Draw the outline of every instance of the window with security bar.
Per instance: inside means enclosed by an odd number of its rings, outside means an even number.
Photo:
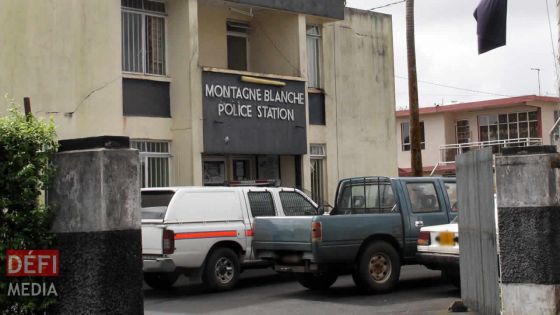
[[[456,133],[457,143],[461,144],[462,143],[466,143],[471,142],[471,136],[469,122],[468,120],[459,120],[457,121],[456,122]]]
[[[482,115],[478,116],[479,124],[479,137],[480,141],[510,140],[528,138],[538,138],[538,111],[531,111],[529,112],[522,112],[508,113],[489,115]]]
[[[308,25],[306,28],[307,56],[308,68],[308,87],[316,88],[320,88],[321,48],[321,27],[317,25]]]
[[[166,75],[166,10],[165,3],[159,1],[139,0],[121,0],[122,12],[122,67],[123,71],[136,73],[156,75]]]
[[[295,192],[286,192],[282,191],[279,194],[283,209],[286,216],[303,216],[316,215],[319,213],[313,204],[312,204],[300,194]]]
[[[320,205],[324,205],[328,203],[325,197],[325,167],[326,149],[324,144],[310,144],[310,148],[309,152],[311,159],[310,158],[311,166],[311,197],[314,201]]]
[[[269,192],[248,192],[248,197],[252,215],[253,217],[266,216],[275,216],[276,212],[272,196]]]
[[[170,180],[170,161],[171,157],[170,150],[170,142],[166,141],[157,141],[131,140],[131,148],[137,149],[139,152],[141,164],[142,187],[168,187]]]

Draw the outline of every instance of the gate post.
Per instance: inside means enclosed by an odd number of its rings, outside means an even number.
[[[496,169],[500,262],[502,285],[503,314],[560,314],[560,155],[553,146],[504,149],[503,156],[496,156]]]
[[[130,149],[128,137],[98,137],[61,141],[60,151],[53,159],[57,172],[56,177],[48,193],[49,204],[54,207],[56,214],[53,230],[56,234],[60,253],[60,275],[56,282],[59,299],[55,307],[57,314],[143,314],[141,241],[140,220],[140,187],[138,151]]]
[[[457,180],[459,215],[460,261],[461,285],[461,298],[469,308],[481,314],[500,314],[499,274],[497,256],[496,242],[495,211],[493,193],[494,182],[492,168],[493,156],[491,148],[485,148],[468,152],[457,156]]]

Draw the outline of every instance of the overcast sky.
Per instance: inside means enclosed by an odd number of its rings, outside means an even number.
[[[415,0],[416,48],[420,107],[431,106],[435,104],[447,104],[521,95],[538,94],[537,72],[530,69],[540,67],[541,95],[558,95],[557,80],[547,13],[546,0],[508,0],[507,45],[481,55],[477,54],[476,22],[473,17],[474,11],[480,0]],[[408,107],[407,77],[406,43],[405,32],[405,2],[375,11],[392,15],[395,59],[396,108]],[[347,0],[347,6],[363,9],[369,9],[397,1],[398,0]],[[555,53],[558,48],[558,32],[555,0],[548,0]],[[472,92],[435,86],[420,81],[427,81],[481,92]],[[483,91],[500,95],[484,94]]]

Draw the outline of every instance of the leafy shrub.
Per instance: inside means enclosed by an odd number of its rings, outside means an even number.
[[[49,157],[57,151],[58,145],[53,121],[43,121],[31,116],[27,117],[11,101],[9,105],[8,115],[0,118],[0,314],[30,314],[42,312],[56,301],[51,297],[19,297],[7,296],[9,282],[43,282],[41,278],[5,277],[6,263],[6,249],[51,249],[54,243],[54,236],[50,232],[54,212],[41,200],[42,193],[46,188],[55,171],[49,163]]]

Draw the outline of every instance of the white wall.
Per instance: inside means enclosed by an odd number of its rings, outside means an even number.
[[[425,141],[425,149],[421,150],[422,158],[422,163],[424,167],[429,166],[435,166],[440,159],[439,146],[446,143],[446,121],[443,114],[429,114],[420,116],[420,121],[424,123]],[[397,120],[396,128],[398,148],[397,146],[398,154],[398,166],[401,168],[410,168],[410,158],[411,160],[410,151],[402,151],[402,143],[401,124],[404,122],[409,122],[409,117],[399,117]]]

